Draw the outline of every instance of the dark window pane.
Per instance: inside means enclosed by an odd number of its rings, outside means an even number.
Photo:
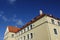
[[[54,28],[54,33],[57,34],[57,30],[55,29]]]
[[[14,34],[12,34],[12,37],[14,37]]]
[[[31,34],[31,38],[33,38],[33,34],[31,32],[30,36]]]
[[[29,38],[29,33],[27,36],[28,40]]]
[[[53,25],[54,24],[55,24],[53,19],[51,19]]]
[[[31,30],[32,29],[32,25],[30,25]]]
[[[29,31],[29,26],[27,28]]]

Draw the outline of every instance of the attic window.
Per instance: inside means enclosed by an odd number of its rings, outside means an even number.
[[[60,22],[58,22],[59,27],[60,26]]]
[[[32,23],[30,26],[30,29],[32,29]]]
[[[53,19],[51,19],[53,25],[54,24],[55,24]]]

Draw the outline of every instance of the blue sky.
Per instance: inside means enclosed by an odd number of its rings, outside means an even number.
[[[3,40],[3,38],[6,27],[10,25],[11,26],[18,26],[19,28],[23,26],[24,24],[28,22],[32,19],[38,15],[39,15],[39,11],[40,9],[43,10],[44,13],[47,14],[51,14],[56,17],[60,18],[60,1],[58,0],[0,0],[0,40]]]

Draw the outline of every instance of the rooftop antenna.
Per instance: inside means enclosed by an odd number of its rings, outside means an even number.
[[[41,10],[39,12],[41,16],[43,13],[43,11]]]

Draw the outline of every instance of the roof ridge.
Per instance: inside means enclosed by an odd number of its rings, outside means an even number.
[[[40,18],[44,17],[45,15],[53,18],[58,20],[60,20],[59,18],[55,18],[53,15],[49,15],[49,14],[42,14],[42,15],[39,15],[32,19],[31,21],[25,24],[22,28],[18,28],[14,26],[10,26],[11,27],[10,29],[10,32],[14,32],[15,33],[23,29],[29,25],[40,19]],[[13,28],[14,29],[14,31],[12,31],[12,29],[11,28]],[[15,29],[14,29],[15,28]]]

